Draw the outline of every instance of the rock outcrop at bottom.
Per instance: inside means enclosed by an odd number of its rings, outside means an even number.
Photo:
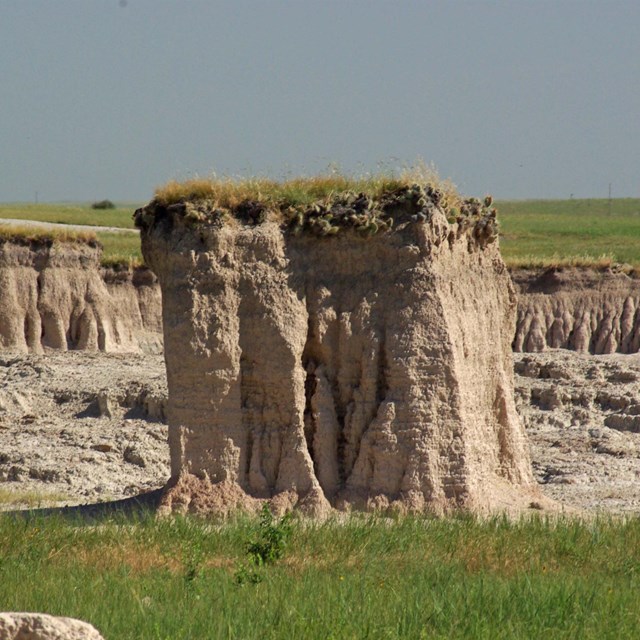
[[[11,613],[0,613],[0,640],[104,640],[102,635],[90,624],[80,620],[66,617],[58,617],[40,613],[9,612]]]
[[[556,268],[542,272],[536,271],[515,270],[512,275],[519,291],[518,313],[513,346],[515,352],[539,352],[549,348],[563,348],[592,354],[637,353],[640,349],[640,281],[622,273],[602,272],[588,269]]]
[[[447,220],[438,208],[417,221],[396,223],[392,231],[367,236],[347,231],[324,238],[289,233],[272,220],[254,225],[193,225],[178,207],[150,206],[140,214],[144,258],[157,275],[162,288],[172,479],[164,496],[165,509],[224,512],[238,508],[251,508],[268,499],[276,509],[293,507],[318,516],[332,508],[446,512],[457,507],[477,511],[504,510],[540,499],[531,471],[526,440],[514,406],[511,349],[517,299],[496,245]]]
[[[100,247],[87,244],[43,241],[19,244],[0,240],[0,350],[40,353],[47,349],[67,350],[74,349],[110,352],[157,352],[162,349],[160,292],[154,275],[147,268],[118,272],[100,267]]]

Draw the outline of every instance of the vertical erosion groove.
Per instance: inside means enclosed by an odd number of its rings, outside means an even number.
[[[246,489],[250,487],[250,472],[251,468],[253,444],[252,425],[249,404],[248,392],[247,388],[250,377],[249,370],[250,365],[241,346],[241,352],[239,366],[239,375],[241,411],[241,429],[246,438],[246,446],[241,454],[244,455],[244,461],[241,460],[240,468],[242,475],[239,479],[241,486]]]
[[[33,338],[32,334],[33,328],[30,320],[29,313],[28,309],[25,313],[23,324],[23,327],[25,342],[28,348],[33,348]]]
[[[315,474],[326,496],[330,498],[346,486],[358,459],[363,439],[370,427],[375,421],[389,391],[385,331],[362,331],[354,340],[344,335],[337,341],[329,330],[319,335],[317,317],[310,312],[307,339],[303,352],[302,365],[305,372],[305,390],[304,433],[308,451],[313,464]],[[323,357],[327,352],[332,354],[331,363],[324,362]],[[330,350],[325,342],[331,343],[335,348]]]
[[[386,343],[386,337],[384,329],[380,337],[378,348],[377,371],[376,400],[376,415],[380,406],[385,399],[389,390],[387,378],[387,366]]]
[[[305,392],[304,427],[304,433],[309,453],[314,465],[314,470],[317,476],[317,464],[314,452],[314,438],[316,430],[316,418],[313,412],[312,400],[317,388],[317,379],[315,374],[316,364],[312,359],[305,366],[306,374],[304,386]]]
[[[599,276],[597,288],[573,291],[569,284],[556,291],[546,292],[521,292],[515,334],[512,345],[515,352],[536,352],[551,348],[564,348],[598,355],[613,353],[636,353],[640,347],[638,336],[640,321],[637,294],[637,281],[629,278],[623,281],[615,280],[616,276]]]

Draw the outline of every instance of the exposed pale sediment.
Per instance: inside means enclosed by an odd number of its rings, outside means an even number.
[[[81,244],[59,243],[53,247],[46,243],[17,244],[6,242],[0,246],[0,350],[40,352],[44,349],[159,352],[162,348],[162,317],[160,288],[154,273],[147,267],[116,270],[99,266],[99,248]],[[640,349],[640,279],[618,272],[566,267],[557,269],[535,270],[515,269],[511,271],[518,296],[517,315],[513,343],[515,352],[536,352],[551,348],[561,348],[597,354],[617,353],[637,353]]]
[[[101,248],[92,244],[41,241],[19,243],[0,241],[0,349],[39,353],[46,349],[83,349],[113,352],[158,351],[162,346],[159,323],[161,300],[155,277],[148,269],[118,272],[100,269]]]

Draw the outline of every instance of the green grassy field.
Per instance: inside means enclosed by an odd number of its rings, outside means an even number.
[[[126,234],[114,232],[103,232],[97,231],[96,235],[99,241],[103,246],[102,264],[106,266],[112,266],[126,264],[133,266],[143,264],[140,242],[139,234]]]
[[[18,203],[14,204],[0,204],[0,219],[10,218],[68,224],[106,226],[134,229],[132,214],[136,205],[124,206],[118,206],[114,209],[100,210],[91,209],[90,204],[33,204]]]
[[[564,263],[597,263],[603,255],[608,262],[626,263],[637,267],[640,263],[640,199],[612,199],[610,212],[607,200],[576,200],[542,200],[497,202],[498,214],[501,225],[501,252],[510,266]]]
[[[409,518],[392,521],[362,516],[349,518],[346,523],[294,524],[283,558],[255,570],[255,580],[238,582],[247,560],[247,545],[259,536],[257,520],[240,519],[218,527],[204,520],[143,518],[135,523],[114,519],[92,526],[54,518],[27,521],[7,516],[0,518],[0,601],[4,610],[42,611],[90,620],[108,639],[301,638],[574,638],[636,638],[640,620],[637,591],[640,586],[640,521],[615,522],[607,520],[593,522],[532,520],[515,523],[500,518],[482,521],[467,517],[445,519]]]
[[[39,221],[75,225],[86,225],[116,227],[126,229],[134,229],[132,214],[136,205],[124,206],[119,206],[111,210],[93,210],[90,205],[44,204],[1,204],[0,209],[0,219],[15,219]],[[95,235],[103,246],[103,256],[102,261],[105,266],[109,266],[125,264],[134,265],[142,263],[142,259],[139,236],[134,233],[121,233],[110,231],[96,231]],[[34,233],[29,228],[25,227],[24,233]],[[49,233],[55,235],[57,230]]]
[[[612,199],[611,207],[606,199],[497,201],[498,214],[501,226],[501,249],[506,262],[511,266],[536,266],[557,264],[606,265],[613,263],[626,263],[636,268],[640,267],[640,199]],[[135,205],[102,211],[93,210],[89,205],[17,204],[0,204],[0,218],[15,218],[74,224],[84,224],[133,228],[132,215]],[[104,263],[141,262],[138,237],[98,231],[98,237],[105,247]]]

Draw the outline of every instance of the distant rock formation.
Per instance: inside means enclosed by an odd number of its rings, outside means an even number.
[[[516,295],[499,252],[491,214],[448,222],[436,199],[422,195],[387,211],[373,223],[362,222],[341,199],[339,212],[311,208],[312,224],[302,218],[286,229],[277,218],[221,220],[185,203],[166,206],[156,201],[136,213],[145,261],[159,278],[162,291],[172,477],[163,502],[167,508],[195,511],[226,511],[237,508],[251,509],[267,498],[276,510],[294,507],[315,515],[330,509],[388,509],[443,512],[458,508],[482,511],[528,506],[532,496],[539,498],[531,470],[526,440],[514,406],[511,343],[515,327]]]
[[[100,268],[101,247],[87,243],[50,241],[13,242],[0,240],[0,349],[39,353],[46,349],[83,349],[116,352],[161,351],[161,299],[155,276],[147,269],[116,271]]]
[[[517,321],[513,347],[516,352],[538,352],[550,348],[563,348],[592,354],[627,353],[637,353],[640,349],[640,281],[623,273],[581,268],[554,268],[542,272],[538,270],[516,270],[512,272],[519,294]]]
[[[106,352],[147,352],[158,353],[162,351],[162,315],[160,286],[153,272],[147,267],[117,270],[100,266],[100,248],[86,244],[59,242],[13,242],[0,240],[0,349],[39,353],[46,349],[67,350],[98,350]],[[514,269],[510,271],[517,293],[517,319],[512,345],[515,352],[537,352],[552,348],[560,348],[595,354],[620,353],[636,353],[640,351],[640,278],[619,272],[583,268],[559,267],[547,269]],[[321,236],[329,236],[337,229],[320,216],[304,229]],[[375,227],[381,221],[365,226]]]

